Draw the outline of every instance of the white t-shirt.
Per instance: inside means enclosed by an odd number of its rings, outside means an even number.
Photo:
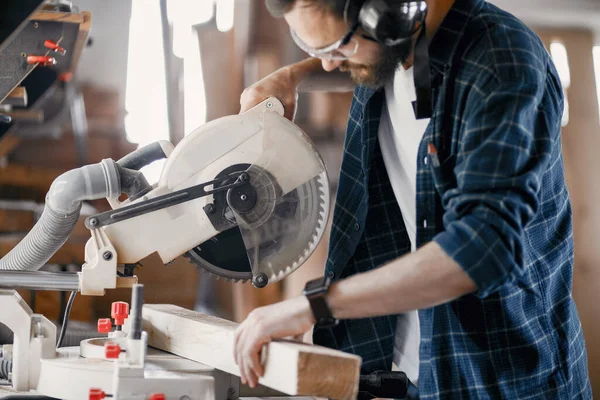
[[[416,180],[418,148],[430,119],[416,120],[412,103],[416,99],[416,95],[413,77],[413,68],[406,70],[401,67],[396,73],[393,81],[385,86],[385,95],[386,101],[382,111],[378,135],[385,166],[396,198],[401,210],[403,218],[411,244],[412,251],[416,250]],[[399,315],[396,330],[396,335],[394,347],[393,368],[405,372],[410,380],[416,384],[418,379],[420,334],[418,315],[416,311]]]

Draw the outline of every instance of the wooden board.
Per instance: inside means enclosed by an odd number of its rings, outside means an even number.
[[[70,72],[74,73],[77,67],[80,57],[87,42],[90,30],[91,30],[91,13],[86,11],[85,11],[80,14],[82,20],[80,24],[78,33],[73,51],[73,55],[71,61]]]
[[[0,139],[0,157],[4,157],[8,155],[21,143],[21,139],[14,134],[14,133],[10,131],[4,135]]]
[[[12,118],[14,122],[22,121],[26,122],[35,123],[40,123],[44,121],[44,114],[43,110],[36,110],[30,109],[32,110],[16,110],[5,112],[3,114]]]
[[[4,105],[9,105],[22,107],[26,107],[28,103],[27,100],[27,94],[25,86],[18,86],[9,93],[2,103]]]
[[[45,192],[49,189],[54,179],[66,171],[66,169],[63,170],[50,168],[34,167],[16,164],[11,163],[4,167],[0,166],[0,185],[10,185],[22,187],[29,187],[38,189]]]
[[[0,233],[11,232],[29,232],[32,228],[34,224],[34,212],[27,210],[7,210],[0,208]]]
[[[84,18],[83,14],[64,12],[52,11],[40,10],[35,12],[30,16],[29,20],[40,21],[51,21],[67,23],[72,23],[81,24],[84,22]]]
[[[258,383],[289,395],[325,397],[336,399],[355,399],[357,395],[361,362],[360,357],[322,347],[287,341],[277,341],[269,344],[266,352],[265,373]],[[145,304],[143,310],[143,327],[148,333],[148,345],[202,363],[231,374],[239,376],[239,370],[233,358],[233,334],[238,324],[222,319],[171,305]]]

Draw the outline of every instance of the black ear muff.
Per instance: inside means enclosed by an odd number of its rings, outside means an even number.
[[[394,46],[410,38],[417,32],[424,22],[427,10],[427,5],[425,1],[391,0],[365,0],[358,12],[358,21],[361,27],[367,34],[386,46]]]
[[[417,119],[431,118],[432,112],[432,100],[429,58],[429,43],[426,35],[425,20],[427,13],[427,3],[423,0],[347,0],[345,5],[344,16],[347,25],[359,25],[366,34],[385,46],[395,46],[410,40],[421,29],[414,51],[414,79],[417,98],[415,106],[415,115]]]

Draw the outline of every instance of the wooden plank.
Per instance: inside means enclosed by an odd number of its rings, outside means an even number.
[[[9,163],[7,166],[1,167],[0,165],[0,185],[7,185],[25,187],[35,188],[45,192],[49,189],[54,179],[67,170],[65,170],[41,167],[32,167]]]
[[[48,139],[39,139],[23,140],[20,145],[17,151],[11,155],[11,163],[16,163],[26,165],[44,167],[50,165],[57,169],[72,169],[80,166],[78,162],[77,153],[77,145],[76,138],[71,135],[64,135],[60,140]],[[91,131],[89,136],[86,139],[86,146],[88,157],[86,161],[87,164],[97,163],[106,158],[110,158],[117,160],[137,149],[137,145],[129,142],[124,138],[120,138],[98,135]]]
[[[77,67],[80,57],[87,42],[89,33],[91,28],[91,13],[86,11],[79,14],[82,18],[79,28],[73,51],[70,68],[70,72],[74,73]]]
[[[0,139],[0,158],[8,155],[21,143],[21,139],[15,135],[10,131],[4,135]],[[11,130],[15,127],[13,126]]]
[[[0,209],[0,232],[27,232],[31,230],[34,224],[34,212],[27,210],[10,210]]]
[[[3,112],[4,115],[9,116],[15,121],[19,121],[40,123],[44,121],[44,110],[37,110],[31,109],[29,110],[14,110],[7,112]]]
[[[67,23],[74,23],[81,24],[84,22],[84,18],[83,14],[79,13],[61,12],[54,11],[38,10],[31,15],[29,19],[36,21],[51,21]]]
[[[289,395],[325,397],[336,399],[355,399],[357,395],[361,362],[360,357],[322,347],[287,341],[274,341],[267,346],[265,361],[265,373],[258,383]],[[239,370],[233,358],[233,337],[237,324],[233,322],[171,305],[162,305],[148,304],[143,306],[143,329],[148,332],[148,345],[202,363],[231,374],[239,376]]]
[[[27,107],[27,94],[25,86],[18,86],[9,93],[2,103],[4,105],[9,105],[23,107]]]

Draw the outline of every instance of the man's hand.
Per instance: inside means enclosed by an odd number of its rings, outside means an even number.
[[[261,353],[263,346],[272,340],[300,335],[306,333],[315,322],[308,300],[302,296],[253,310],[242,324],[241,323],[234,333],[234,359],[239,367],[240,371],[241,382],[253,388],[258,384],[258,378],[264,374],[264,368],[261,362]]]
[[[290,65],[279,69],[266,77],[245,89],[242,94],[240,100],[241,108],[239,113],[243,113],[270,97],[274,97],[281,101],[285,108],[285,117],[293,121],[295,115],[297,96],[297,89],[298,82],[294,72],[294,65]]]

